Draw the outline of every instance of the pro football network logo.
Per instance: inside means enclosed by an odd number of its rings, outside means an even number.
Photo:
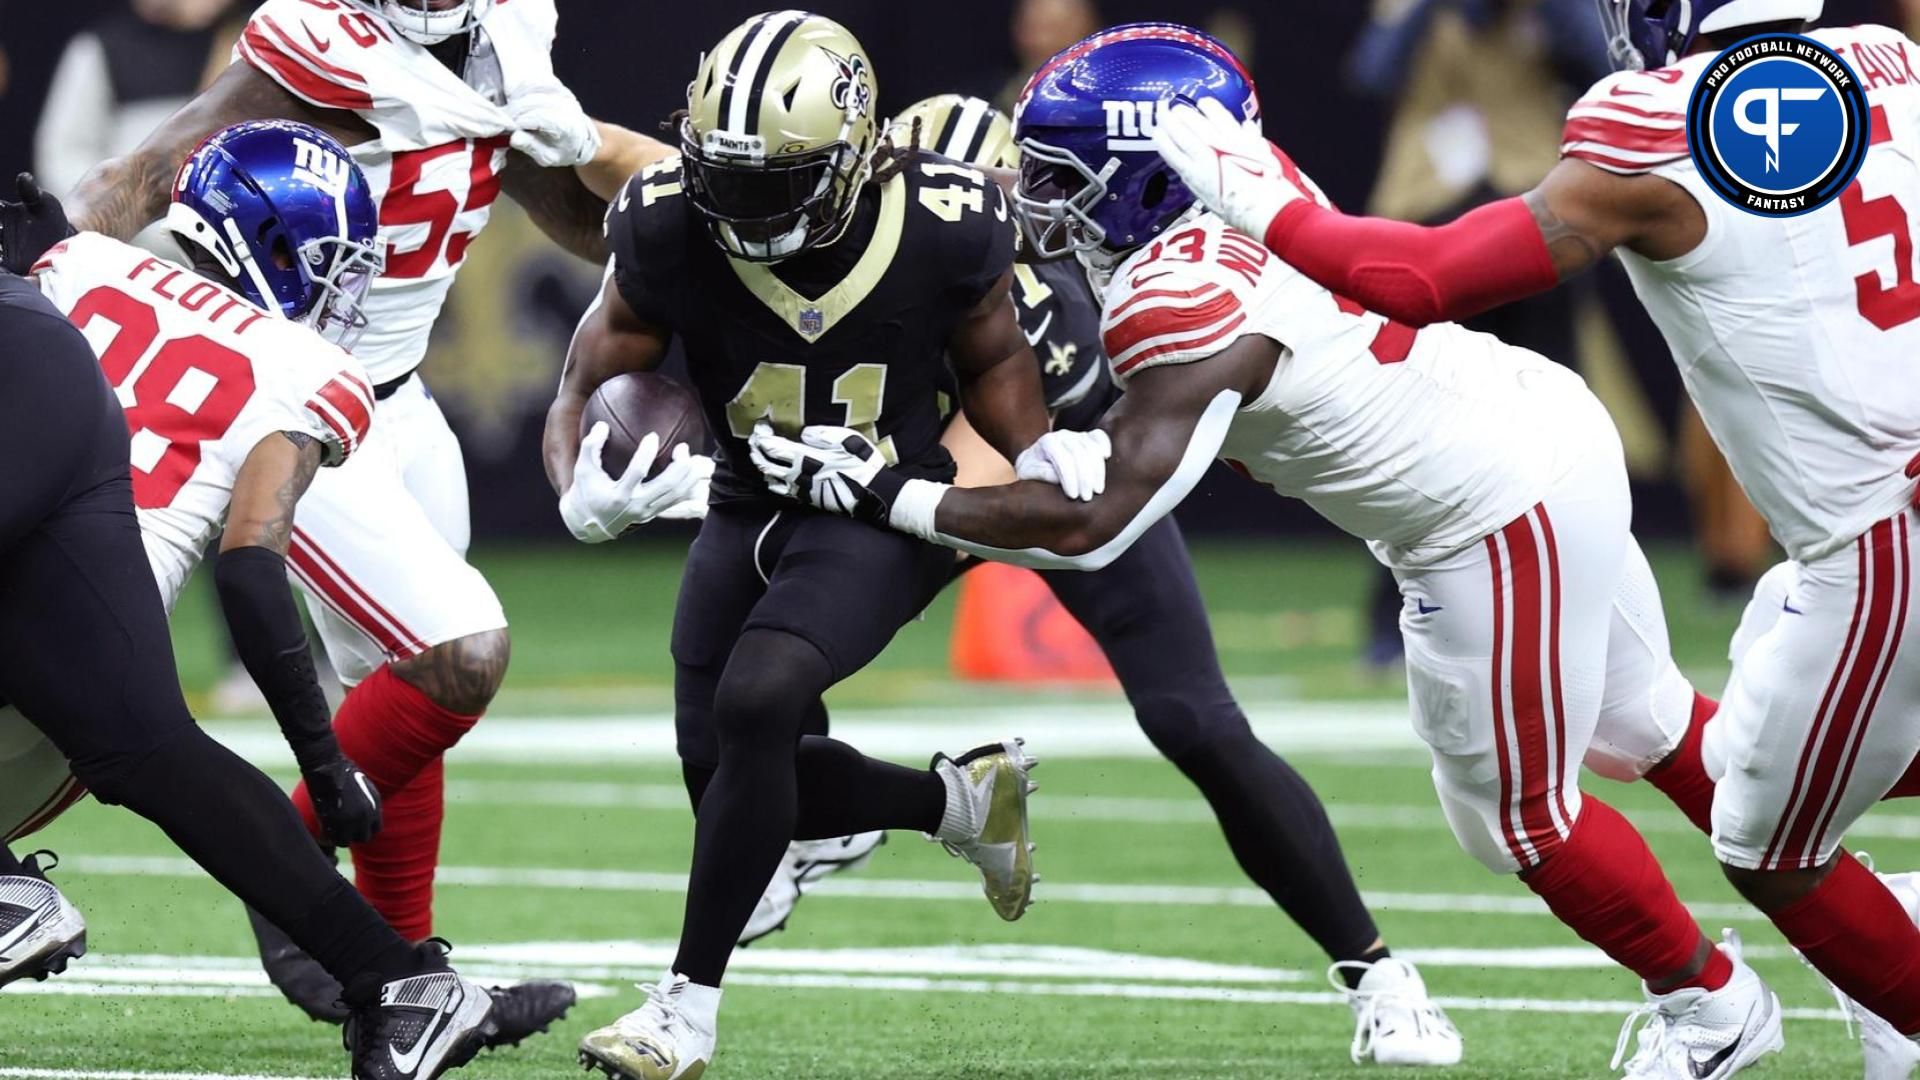
[[[1762,216],[1789,217],[1811,212],[1836,198],[1853,180],[1863,161],[1871,136],[1870,108],[1862,84],[1842,56],[1817,41],[1800,35],[1777,33],[1747,38],[1721,53],[1706,69],[1695,88],[1687,112],[1687,129],[1692,159],[1704,179],[1722,198],[1746,211]]]

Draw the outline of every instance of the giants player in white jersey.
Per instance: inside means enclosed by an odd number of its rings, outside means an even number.
[[[71,534],[59,542],[68,565],[85,569],[98,597],[127,586],[170,608],[210,540],[221,538],[215,583],[241,659],[266,696],[298,763],[327,837],[337,843],[364,841],[380,826],[380,802],[370,781],[340,752],[284,567],[298,501],[322,467],[340,467],[367,443],[375,405],[365,373],[343,348],[366,325],[359,304],[379,266],[372,195],[343,147],[317,129],[285,121],[259,121],[224,129],[200,145],[180,170],[166,224],[194,264],[191,270],[94,232],[71,235],[42,254],[30,269],[39,291],[91,347],[118,403],[111,412],[128,525],[134,517],[150,568],[92,564]],[[71,731],[75,718],[29,682],[19,701],[34,723],[9,706],[0,719],[0,834],[11,840],[56,815],[80,776],[105,800],[154,809],[150,782],[135,784],[97,759],[112,738],[134,750],[156,738],[131,768],[164,774],[162,806],[181,810],[155,819],[214,875],[311,942],[355,1010],[347,1025],[353,1075],[371,1080],[432,1080],[499,1038],[492,995],[446,970],[444,945],[405,942],[312,850],[278,789],[196,731],[179,701],[178,719],[194,736],[169,742],[165,731],[111,726],[112,699],[140,689],[96,673],[106,698],[84,711],[95,730]],[[30,861],[22,870],[0,846],[0,978],[45,977],[85,951],[84,922]],[[153,724],[178,683],[137,694]],[[57,634],[61,619],[41,599],[40,634]],[[85,535],[106,535],[118,525],[97,513]],[[115,640],[135,632],[124,617],[104,635]],[[337,947],[371,932],[371,949]],[[71,758],[35,738],[43,727]],[[58,221],[58,203],[46,203],[40,215]],[[152,606],[156,633],[164,636],[163,616]],[[333,908],[328,928],[312,916]]]
[[[553,0],[269,0],[251,17],[229,68],[133,153],[98,166],[67,199],[76,226],[125,238],[163,210],[172,163],[214,128],[253,117],[288,116],[327,130],[348,147],[373,184],[386,263],[367,300],[368,329],[355,351],[372,378],[380,421],[369,443],[349,466],[321,478],[301,506],[290,563],[335,668],[352,689],[335,720],[342,741],[387,798],[388,828],[354,852],[358,885],[403,934],[419,940],[432,932],[432,888],[443,809],[442,755],[479,719],[500,684],[509,657],[505,615],[490,586],[464,559],[470,529],[461,449],[416,370],[426,355],[430,329],[467,251],[501,192],[520,203],[549,235],[575,254],[602,263],[604,198],[665,151],[658,142],[589,118],[551,69],[557,14]],[[270,930],[256,923],[275,983],[315,1016],[338,1020],[335,989]]]
[[[1756,31],[1802,31],[1823,12],[1822,0],[1606,0],[1603,9],[1623,71],[1603,80],[1571,109],[1559,165],[1534,191],[1433,229],[1344,216],[1300,199],[1284,182],[1285,156],[1217,105],[1174,106],[1156,133],[1163,155],[1209,204],[1322,285],[1415,325],[1465,315],[1551,287],[1617,250],[1674,354],[1695,404],[1745,490],[1793,561],[1793,587],[1739,661],[1716,720],[1704,730],[1714,846],[1730,880],[1850,999],[1864,1022],[1868,1076],[1907,1076],[1920,1057],[1920,932],[1910,878],[1878,879],[1839,847],[1845,830],[1878,799],[1911,792],[1905,774],[1920,742],[1920,653],[1902,639],[1920,605],[1912,605],[1913,478],[1920,448],[1920,385],[1908,370],[1920,342],[1913,215],[1920,207],[1920,48],[1896,30],[1870,25],[1809,32],[1853,65],[1871,107],[1871,143],[1856,181],[1833,203],[1793,219],[1752,216],[1710,193],[1689,155],[1685,111],[1711,56]]]
[[[1516,873],[1567,925],[1647,981],[1649,1029],[1627,1071],[1631,1077],[1724,1078],[1781,1045],[1779,1001],[1740,957],[1736,939],[1713,947],[1680,903],[1643,839],[1620,814],[1576,787],[1582,760],[1611,777],[1635,778],[1672,753],[1687,728],[1694,695],[1671,661],[1655,582],[1628,529],[1631,510],[1621,444],[1605,410],[1577,376],[1540,356],[1448,323],[1415,331],[1319,287],[1198,204],[1139,133],[1108,126],[1114,114],[1150,115],[1168,86],[1204,85],[1251,121],[1259,106],[1241,64],[1218,41],[1184,27],[1146,23],[1102,32],[1052,58],[1030,81],[1015,119],[1024,162],[1016,198],[1039,255],[1075,253],[1103,290],[1103,344],[1126,393],[1101,422],[1114,450],[1104,495],[1083,504],[1031,483],[969,490],[899,477],[849,429],[808,428],[798,441],[760,435],[754,453],[772,485],[826,508],[843,507],[893,528],[989,558],[1040,567],[1100,569],[1182,500],[1216,457],[1282,494],[1300,498],[1369,546],[1399,579],[1415,727],[1432,748],[1435,785],[1461,846],[1496,872]],[[1399,1007],[1424,989],[1361,983],[1366,1007]],[[1293,173],[1301,197],[1320,204],[1317,189]],[[1445,1022],[1429,1005],[1415,1022]]]

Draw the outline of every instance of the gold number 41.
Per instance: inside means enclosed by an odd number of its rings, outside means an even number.
[[[765,417],[779,434],[795,438],[805,424],[806,368],[797,364],[761,362],[725,409],[732,435],[744,439],[751,435],[754,424]],[[844,425],[858,431],[877,444],[889,464],[898,462],[892,437],[880,438],[876,429],[884,399],[887,370],[884,364],[862,363],[851,368],[834,379],[831,400],[844,409]]]

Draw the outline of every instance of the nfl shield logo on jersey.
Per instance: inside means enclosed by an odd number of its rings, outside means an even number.
[[[823,312],[818,307],[808,307],[800,311],[797,318],[797,329],[800,334],[810,339],[818,337],[825,331],[825,320]]]

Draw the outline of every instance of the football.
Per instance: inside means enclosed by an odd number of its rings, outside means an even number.
[[[590,398],[581,416],[580,431],[583,437],[597,422],[606,421],[611,429],[600,462],[609,476],[621,477],[646,434],[658,432],[661,437],[658,451],[646,475],[653,478],[670,462],[674,446],[685,442],[693,454],[709,451],[709,433],[696,396],[683,383],[661,373],[645,372],[620,375],[602,384]]]

